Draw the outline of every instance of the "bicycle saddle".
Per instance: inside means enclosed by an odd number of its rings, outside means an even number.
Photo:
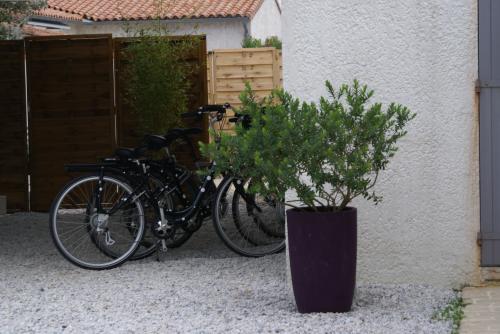
[[[174,128],[170,130],[169,130],[165,136],[164,137],[168,145],[175,141],[176,139],[187,136],[199,134],[203,131],[199,128]]]
[[[147,149],[146,147],[132,148],[125,148],[121,147],[121,148],[116,149],[115,154],[117,156],[121,159],[127,160],[130,159],[137,159],[145,155]]]
[[[169,145],[165,137],[158,135],[147,135],[144,137],[144,141],[148,149],[153,150],[159,150]]]

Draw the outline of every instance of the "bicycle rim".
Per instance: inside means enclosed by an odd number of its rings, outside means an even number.
[[[144,212],[140,199],[129,203],[113,214],[107,214],[108,210],[121,201],[126,196],[132,193],[131,187],[125,182],[117,178],[109,176],[103,176],[103,184],[99,185],[99,176],[94,175],[79,178],[69,183],[56,198],[53,204],[50,217],[52,238],[56,246],[63,256],[75,265],[88,269],[110,269],[123,263],[135,252],[144,233]],[[98,187],[102,187],[101,200],[102,211],[98,212],[96,202],[96,192]]]

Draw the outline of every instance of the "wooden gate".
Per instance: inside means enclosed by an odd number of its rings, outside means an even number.
[[[222,49],[209,52],[208,57],[208,79],[209,101],[211,103],[219,104],[230,103],[233,107],[238,108],[240,104],[239,96],[248,81],[257,97],[265,97],[275,88],[282,87],[282,60],[281,51],[274,48],[266,47],[264,48]],[[233,123],[226,123],[228,131],[233,127]]]
[[[481,266],[500,266],[500,141],[500,1],[492,0],[479,0],[479,77],[480,99],[480,182],[481,204],[481,228],[480,232],[481,250]]]
[[[31,211],[47,211],[52,200],[64,184],[71,176],[64,172],[63,164],[74,162],[94,162],[96,158],[110,156],[115,145],[115,130],[113,80],[113,45],[111,35],[81,35],[75,36],[34,37],[26,39],[27,77],[28,88],[31,185]]]
[[[0,195],[7,195],[8,210],[28,210],[27,155],[27,141],[25,95],[24,41],[0,41],[0,156]]]

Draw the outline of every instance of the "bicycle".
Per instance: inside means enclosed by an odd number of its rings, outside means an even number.
[[[145,230],[144,203],[154,210],[155,220],[150,224],[153,235],[161,240],[161,249],[166,250],[165,237],[179,226],[185,228],[192,219],[200,219],[209,207],[212,212],[212,218],[217,234],[230,249],[244,256],[261,256],[278,252],[284,249],[285,244],[284,237],[268,236],[264,238],[255,238],[256,231],[262,231],[255,219],[257,212],[264,212],[252,196],[246,193],[244,182],[237,177],[227,174],[217,189],[213,180],[215,173],[215,161],[208,163],[208,172],[204,177],[191,203],[181,208],[165,205],[164,201],[177,187],[164,186],[158,187],[150,187],[149,182],[148,162],[138,160],[143,151],[130,149],[121,152],[132,164],[128,166],[134,173],[118,169],[113,165],[99,164],[99,173],[95,172],[96,164],[91,167],[93,174],[76,179],[67,184],[53,202],[50,218],[51,234],[57,248],[66,259],[78,266],[89,269],[110,269],[120,265],[132,256],[139,246]],[[247,216],[252,217],[254,228],[242,232],[241,228],[236,228],[237,234],[234,233],[234,228],[225,224],[228,208],[227,196],[236,194],[246,202]],[[210,129],[215,129],[214,124],[223,120],[227,106],[213,105],[202,107],[194,113],[185,113],[184,117],[201,117],[208,113]],[[76,203],[69,194],[73,189],[85,190],[93,196],[83,196],[86,203]],[[64,243],[62,236],[78,231],[83,232],[81,236]],[[69,214],[83,214],[83,219],[72,220],[63,216]],[[233,220],[240,216],[234,213],[240,210],[240,205],[232,204]],[[66,224],[78,226],[62,232],[60,226]],[[85,240],[85,253],[77,252]],[[73,170],[82,171],[82,165],[72,166]],[[159,146],[167,144],[160,138],[154,138],[163,143]],[[68,208],[62,204],[67,197]],[[71,245],[76,247],[71,251],[67,248]],[[233,240],[238,235],[238,240]]]

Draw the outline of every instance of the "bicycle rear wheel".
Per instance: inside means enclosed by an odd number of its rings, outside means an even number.
[[[159,239],[155,237],[150,227],[161,218],[157,216],[154,208],[146,201],[143,204],[145,212],[145,219],[147,226],[139,246],[130,260],[138,260],[146,258],[156,252]],[[189,205],[194,197],[194,187],[189,179],[188,182],[184,182],[181,186],[168,193],[163,194],[159,204],[166,210],[179,210]],[[191,237],[192,232],[186,230],[180,226],[173,226],[169,233],[165,239],[167,248],[177,248],[184,244]],[[159,173],[151,173],[149,182],[152,188],[163,188],[165,185]]]
[[[125,181],[113,176],[103,176],[103,183],[99,184],[100,177],[95,174],[74,179],[65,186],[55,199],[52,205],[50,215],[50,229],[52,238],[59,252],[68,260],[79,267],[96,270],[109,269],[119,266],[134,254],[144,234],[144,211],[141,201],[137,199],[126,204],[115,212],[111,214],[110,209],[117,206],[126,197],[132,193],[132,189]],[[97,201],[100,197],[100,210]],[[100,190],[100,196],[96,195]]]
[[[215,229],[217,233],[224,243],[232,250],[241,255],[251,257],[258,257],[276,253],[282,251],[285,247],[285,235],[279,231],[284,231],[284,220],[280,219],[281,215],[276,212],[277,208],[260,201],[256,201],[255,198],[262,198],[246,193],[245,188],[239,179],[231,176],[226,176],[219,185],[214,202],[212,216]],[[227,210],[227,202],[230,197],[233,198],[231,210]],[[273,233],[268,233],[272,229]],[[266,228],[261,227],[265,224]]]

